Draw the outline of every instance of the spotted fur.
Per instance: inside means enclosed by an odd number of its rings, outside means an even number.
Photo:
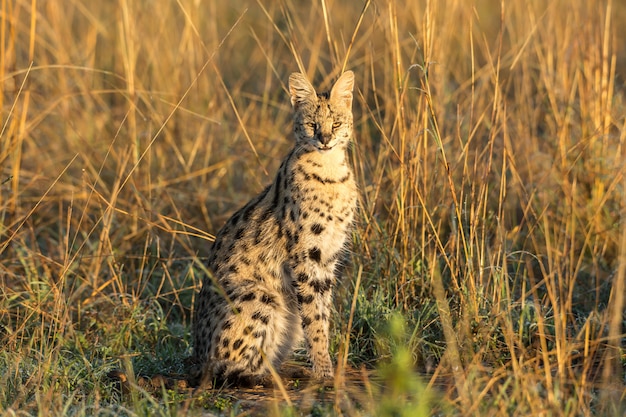
[[[346,152],[353,130],[352,106],[354,75],[350,70],[341,76],[329,92],[318,94],[303,74],[293,73],[288,80],[294,114],[295,146],[283,161],[272,184],[232,216],[218,233],[210,253],[208,267],[211,274],[205,278],[196,302],[193,330],[194,356],[204,380],[225,380],[231,383],[249,385],[262,382],[267,375],[269,366],[278,367],[303,336],[307,342],[314,377],[322,379],[333,377],[333,367],[329,353],[329,320],[336,269],[348,242],[356,208],[357,190]]]

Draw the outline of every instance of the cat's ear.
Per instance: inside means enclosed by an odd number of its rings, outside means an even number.
[[[303,74],[299,73],[292,73],[289,78],[289,89],[291,96],[291,102],[293,107],[297,108],[299,104],[306,103],[304,102],[314,101],[317,96],[315,90],[307,79]]]
[[[353,96],[354,78],[354,73],[351,71],[345,71],[337,81],[333,87],[331,91],[330,97],[331,101],[339,101],[344,104],[347,108],[351,108]]]

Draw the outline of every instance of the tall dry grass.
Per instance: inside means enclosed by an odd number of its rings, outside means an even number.
[[[0,406],[6,410],[84,411],[129,402],[108,396],[102,376],[114,366],[126,366],[166,334],[187,350],[190,311],[211,236],[231,212],[266,185],[291,144],[289,104],[285,84],[291,71],[305,71],[316,85],[329,86],[345,67],[356,73],[355,143],[351,154],[361,190],[361,210],[347,277],[337,294],[336,348],[356,367],[398,363],[384,372],[390,384],[405,377],[399,346],[403,344],[431,394],[434,409],[462,415],[607,415],[624,411],[624,276],[626,272],[625,116],[623,94],[625,69],[623,21],[626,9],[621,2],[429,1],[301,2],[161,0],[149,2],[117,1],[3,0],[0,21],[0,66],[2,122],[0,129],[0,258],[2,345]],[[388,413],[411,410],[415,385],[401,385],[410,400],[390,402]],[[384,324],[399,313],[407,327],[401,336],[386,333]],[[351,414],[374,412],[378,396],[370,390],[369,409],[349,409]]]

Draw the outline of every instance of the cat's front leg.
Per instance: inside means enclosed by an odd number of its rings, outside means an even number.
[[[313,377],[317,379],[331,379],[334,374],[334,368],[329,353],[329,323],[332,301],[332,289],[335,280],[334,269],[322,269],[317,265],[305,263],[294,267],[298,303],[303,329],[308,346],[310,358],[313,365]]]

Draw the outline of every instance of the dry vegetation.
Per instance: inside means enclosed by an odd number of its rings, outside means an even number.
[[[395,1],[337,2],[177,0],[132,1],[2,0],[0,23],[0,371],[0,409],[10,414],[137,415],[268,413],[272,415],[413,415],[568,416],[619,415],[625,411],[624,286],[626,270],[626,113],[623,98],[626,69],[626,7],[620,1]],[[285,83],[291,71],[304,70],[317,85],[329,86],[345,66],[356,73],[354,164],[362,194],[361,211],[346,277],[337,292],[333,349],[350,377],[336,379],[336,390],[312,392],[293,386],[264,405],[244,403],[236,390],[197,393],[165,388],[153,394],[134,384],[140,374],[182,375],[189,350],[189,326],[193,297],[203,273],[202,262],[212,235],[231,212],[264,187],[290,146],[290,108]],[[123,392],[106,375],[120,368],[130,377],[130,389]]]

